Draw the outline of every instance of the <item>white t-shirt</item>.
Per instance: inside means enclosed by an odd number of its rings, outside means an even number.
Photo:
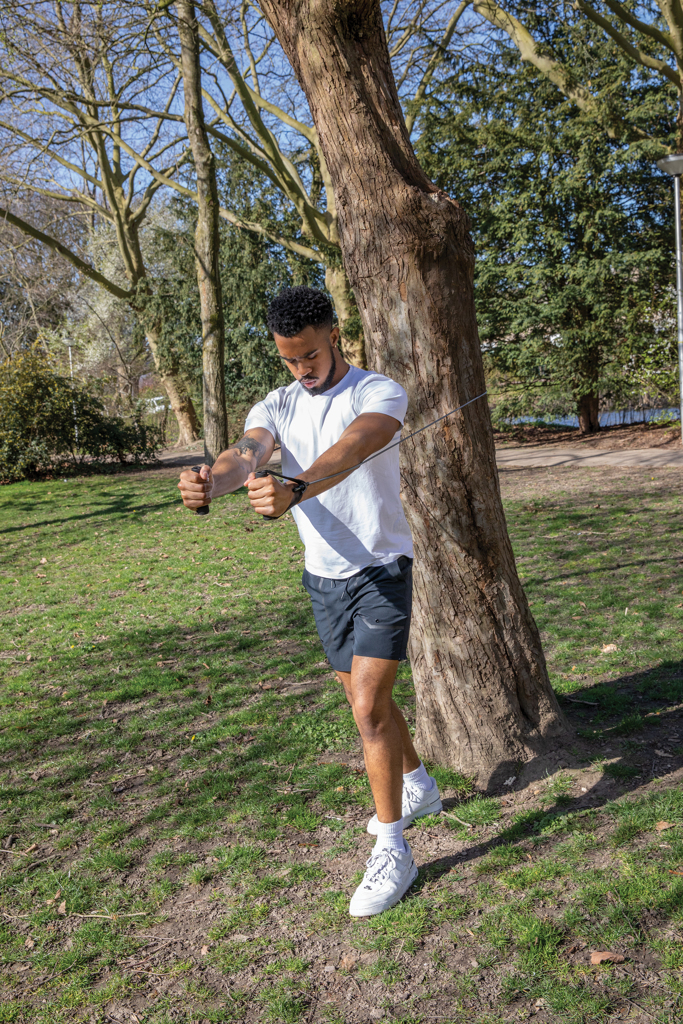
[[[317,497],[305,498],[292,512],[305,548],[305,565],[310,573],[327,578],[346,578],[371,565],[386,564],[404,556],[413,557],[412,539],[400,500],[399,447],[380,455]],[[361,413],[374,412],[388,415],[403,423],[407,407],[407,396],[402,387],[385,376],[351,366],[341,381],[334,387],[320,395],[309,395],[297,381],[270,393],[250,411],[244,428],[265,427],[282,446],[282,473],[295,478],[309,468],[316,459],[338,441],[342,433]],[[390,443],[400,438],[400,429]]]

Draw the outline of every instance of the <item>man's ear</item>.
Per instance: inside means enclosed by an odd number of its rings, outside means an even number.
[[[340,335],[340,330],[338,325],[333,327],[330,333],[330,341],[331,345],[338,348],[338,344]]]

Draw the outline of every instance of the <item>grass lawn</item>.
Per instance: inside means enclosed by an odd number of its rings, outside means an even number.
[[[612,468],[505,471],[501,480],[519,569],[542,632],[552,680],[577,733],[574,747],[525,766],[501,793],[484,797],[456,771],[436,770],[448,814],[423,820],[407,834],[421,872],[402,904],[377,918],[351,922],[347,905],[373,841],[365,832],[371,801],[353,721],[322,654],[300,579],[303,553],[290,517],[269,524],[251,516],[243,492],[217,502],[205,519],[179,508],[175,478],[167,471],[5,487],[0,493],[2,533],[0,666],[0,1022],[331,1022],[504,1022],[683,1021],[683,506],[680,471]],[[410,670],[402,670],[397,697],[412,719]],[[613,955],[599,966],[590,962],[596,950]]]

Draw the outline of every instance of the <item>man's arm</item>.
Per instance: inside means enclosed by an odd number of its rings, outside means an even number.
[[[304,493],[302,501],[320,494],[342,482],[349,474],[351,468],[390,443],[401,423],[393,417],[380,413],[362,413],[345,430],[338,441],[325,452],[305,471],[299,475],[299,479],[307,481],[339,473],[331,479],[309,486]],[[281,483],[272,477],[255,478],[250,475],[247,481],[250,501],[254,510],[262,515],[279,516],[289,507],[293,494],[294,483]]]
[[[179,487],[185,506],[194,509],[210,503],[212,499],[237,490],[245,484],[248,476],[271,458],[275,444],[273,436],[266,428],[256,427],[248,430],[238,443],[220,454],[212,468],[204,464],[199,474],[187,469],[181,473]]]

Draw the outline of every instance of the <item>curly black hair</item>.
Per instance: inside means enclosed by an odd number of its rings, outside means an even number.
[[[297,286],[283,289],[277,297],[270,302],[267,313],[267,326],[270,331],[285,338],[291,338],[308,326],[316,327],[333,326],[334,318],[333,306],[325,292],[305,286]]]

